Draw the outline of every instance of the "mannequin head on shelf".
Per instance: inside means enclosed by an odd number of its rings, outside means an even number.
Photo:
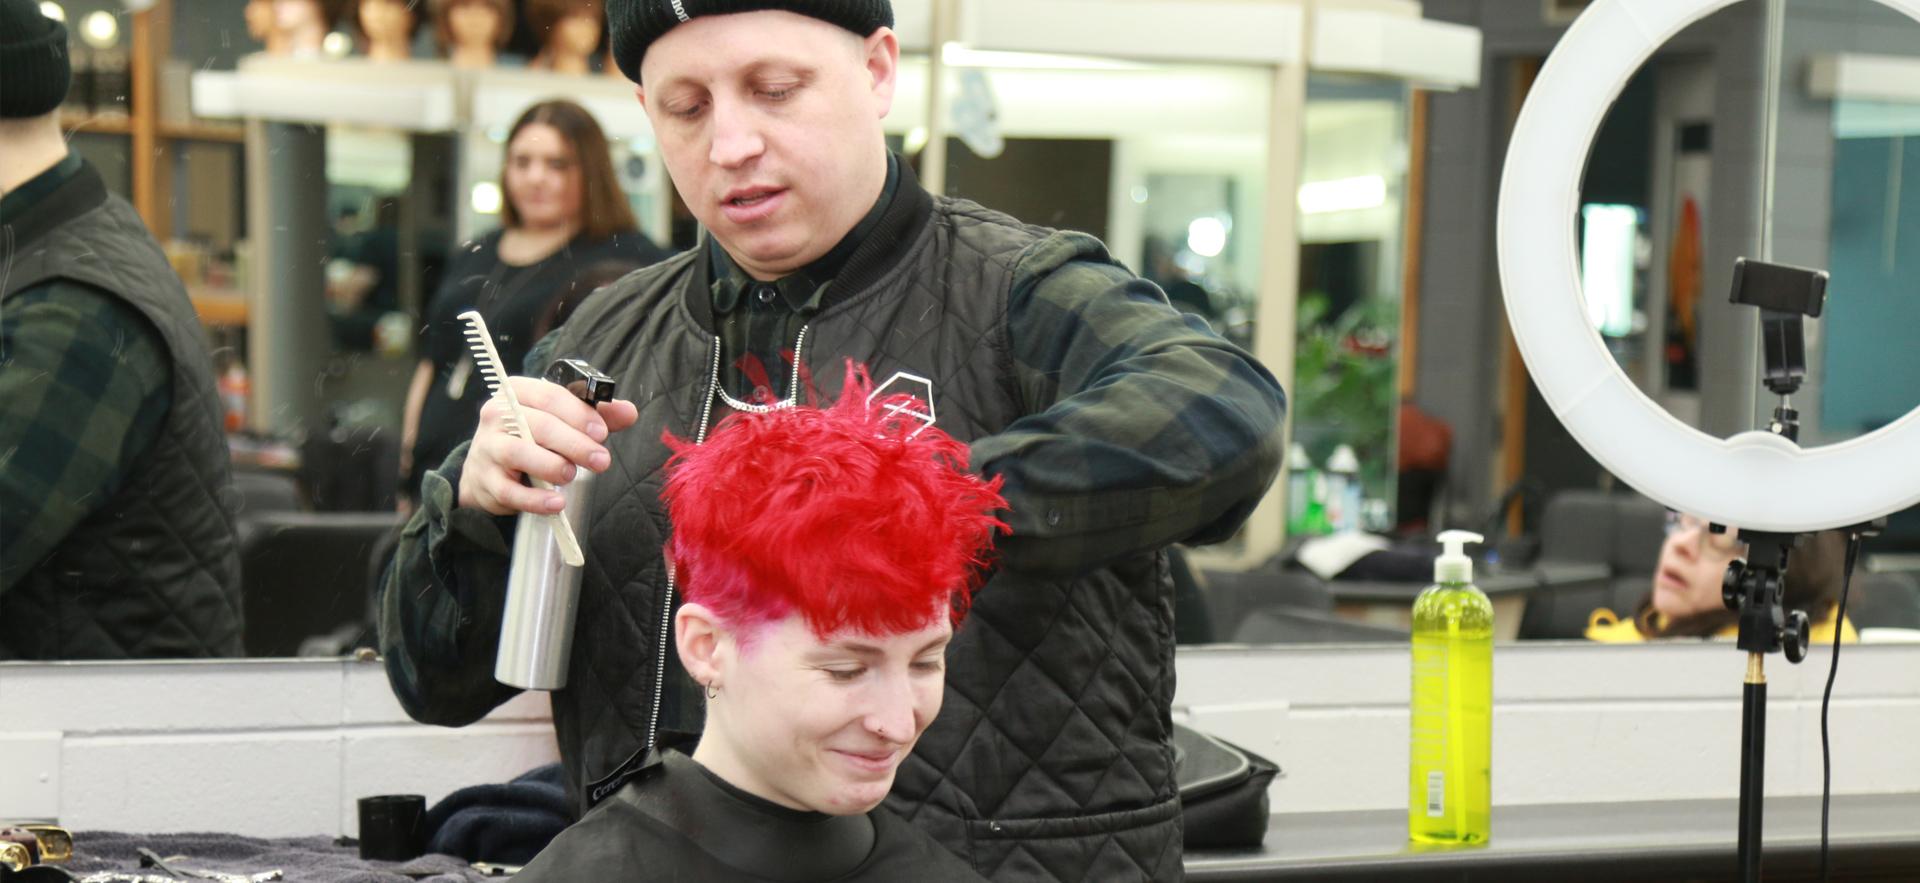
[[[367,56],[375,61],[400,61],[411,57],[411,45],[422,21],[417,8],[422,0],[355,0],[350,17],[362,38]]]
[[[527,0],[525,11],[528,25],[533,28],[542,43],[542,50],[529,66],[569,74],[585,74],[590,72],[590,60],[599,45],[605,16],[602,0]]]
[[[276,13],[276,0],[249,0],[244,9],[245,22],[249,36],[264,44],[267,53],[277,55],[286,54],[285,41],[275,27]]]
[[[322,42],[340,16],[339,0],[272,0],[272,27],[280,43],[276,49],[273,39],[268,40],[269,51],[276,54],[315,58],[321,54]]]
[[[451,62],[458,67],[485,68],[493,65],[499,51],[506,45],[514,24],[514,12],[508,0],[433,0],[432,7],[436,36]]]

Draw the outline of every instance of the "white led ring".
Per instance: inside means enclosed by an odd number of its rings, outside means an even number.
[[[1542,395],[1576,440],[1610,472],[1648,496],[1674,509],[1750,529],[1800,533],[1861,523],[1920,503],[1920,407],[1878,431],[1841,443],[1805,450],[1764,431],[1745,432],[1723,441],[1678,421],[1635,387],[1608,352],[1585,314],[1573,233],[1582,172],[1604,113],[1644,62],[1680,30],[1737,0],[1596,0],[1564,34],[1533,83],[1509,144],[1496,216],[1498,256],[1508,315],[1517,344]],[[1919,20],[1920,0],[1877,0]]]

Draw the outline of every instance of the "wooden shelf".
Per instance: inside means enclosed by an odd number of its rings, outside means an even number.
[[[197,71],[191,77],[191,107],[195,116],[227,119],[252,118],[281,122],[317,124],[347,123],[408,131],[436,132],[453,131],[459,127],[460,76],[448,63],[428,61],[375,63],[360,59],[327,60],[284,58],[258,54],[243,57],[235,71]]]
[[[243,327],[247,324],[248,312],[248,299],[245,293],[239,290],[199,286],[188,286],[189,295],[195,310],[204,325],[216,327]]]
[[[161,122],[158,127],[159,136],[167,139],[238,143],[244,141],[244,127],[239,125],[201,122],[175,123]]]
[[[80,132],[92,134],[130,135],[132,131],[132,122],[130,117],[123,114],[88,114],[70,111],[62,111],[60,121],[62,129],[69,132]]]
[[[239,143],[244,140],[244,127],[234,124],[194,121],[184,123],[162,122],[157,125],[157,135],[164,139]],[[132,134],[133,124],[131,117],[118,114],[87,114],[75,112],[63,112],[60,119],[62,130],[72,133],[127,135]]]

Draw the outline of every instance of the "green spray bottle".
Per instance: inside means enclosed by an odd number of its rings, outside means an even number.
[[[1455,530],[1438,534],[1445,551],[1435,562],[1435,583],[1417,596],[1412,613],[1412,676],[1410,750],[1409,834],[1415,843],[1455,845],[1485,844],[1490,838],[1493,615],[1490,600],[1472,582],[1473,560],[1463,552],[1463,544],[1484,542],[1478,534]]]

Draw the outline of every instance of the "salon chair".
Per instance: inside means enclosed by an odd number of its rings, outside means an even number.
[[[1412,638],[1408,629],[1357,621],[1328,612],[1281,605],[1271,605],[1251,610],[1238,622],[1231,636],[1231,644],[1406,643]]]
[[[326,512],[390,511],[394,510],[399,460],[397,434],[377,427],[337,427],[309,436],[301,445],[300,483],[316,510]]]
[[[1269,564],[1245,571],[1202,570],[1200,581],[1215,623],[1225,629],[1245,616],[1245,612],[1265,606],[1282,606],[1331,612],[1333,605],[1332,595],[1324,581],[1300,567]]]
[[[369,563],[382,542],[400,527],[401,517],[391,512],[272,512],[244,515],[241,520],[241,554],[245,651],[251,657],[297,656],[305,639],[339,632],[347,627],[372,628],[368,619]]]
[[[1608,568],[1608,577],[1600,583],[1580,583],[1561,588],[1541,588],[1529,596],[1519,629],[1520,639],[1577,639],[1583,637],[1592,611],[1603,606],[1622,614],[1635,608],[1649,590],[1665,535],[1666,508],[1637,493],[1571,490],[1555,494],[1548,502],[1542,517],[1538,566],[1560,563],[1602,564]]]
[[[1867,573],[1856,569],[1849,599],[1847,615],[1857,629],[1890,628],[1920,630],[1920,574],[1909,572]]]
[[[242,513],[289,512],[309,509],[299,490],[296,480],[288,473],[236,467],[232,476],[233,485],[238,494]]]

